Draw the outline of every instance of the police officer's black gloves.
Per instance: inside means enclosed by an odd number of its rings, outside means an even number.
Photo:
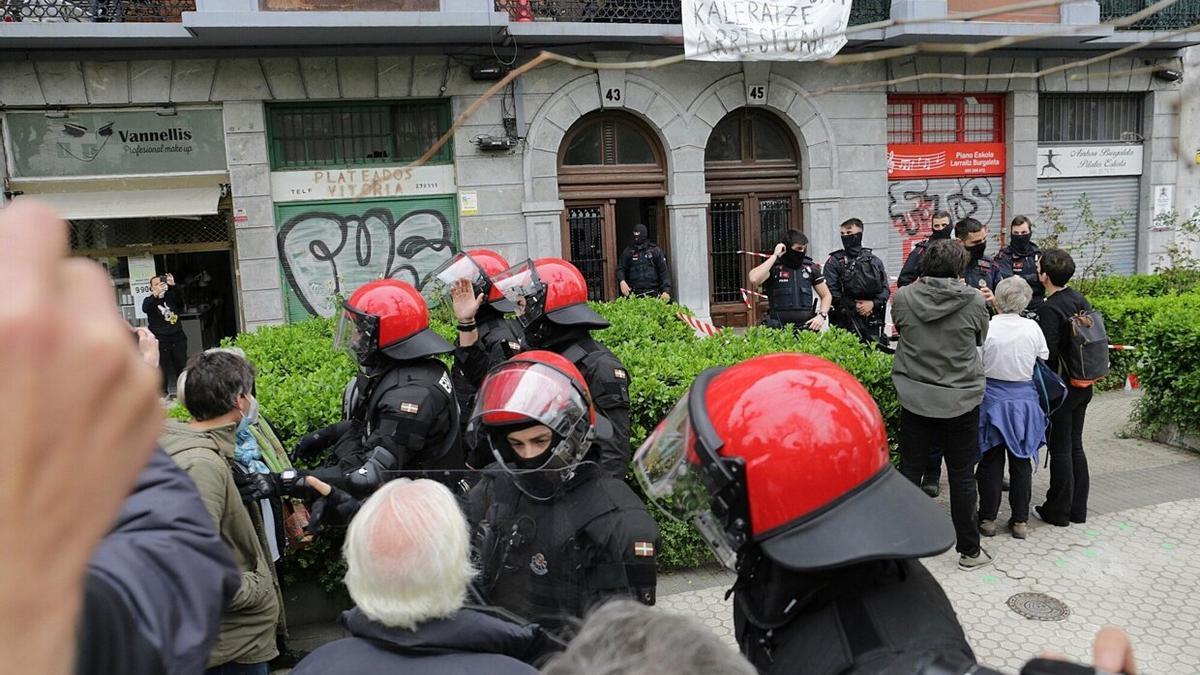
[[[361,507],[362,502],[343,490],[332,486],[332,490],[330,494],[317,500],[310,510],[310,520],[305,529],[308,533],[317,534],[321,529],[323,524],[347,525]]]
[[[265,474],[249,471],[237,466],[233,472],[233,478],[244,503],[252,503],[264,499],[275,497],[279,495],[279,483],[276,474]]]
[[[292,453],[293,458],[309,461],[314,460],[319,453],[333,445],[343,434],[353,428],[354,422],[349,419],[336,424],[328,426],[303,436]]]

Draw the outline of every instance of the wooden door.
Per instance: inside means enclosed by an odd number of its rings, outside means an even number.
[[[715,325],[740,327],[756,325],[767,310],[766,300],[751,294],[749,307],[742,291],[758,291],[749,283],[748,272],[763,262],[763,258],[745,252],[769,254],[788,229],[800,229],[795,197],[790,194],[749,194],[714,195],[709,208],[711,315]]]
[[[562,227],[563,257],[574,264],[582,273],[587,283],[589,300],[596,301],[608,300],[616,297],[615,267],[616,261],[614,199],[599,201],[568,202],[563,214]]]

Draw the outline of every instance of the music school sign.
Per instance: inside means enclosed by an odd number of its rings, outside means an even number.
[[[1005,145],[1001,143],[949,143],[945,144],[889,144],[887,155],[888,180],[914,178],[1003,175],[1005,171]]]

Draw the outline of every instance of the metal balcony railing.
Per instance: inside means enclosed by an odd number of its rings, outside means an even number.
[[[1154,14],[1143,20],[1123,28],[1127,30],[1149,30],[1166,31],[1177,30],[1200,24],[1200,0],[1181,0],[1163,10]],[[1153,4],[1151,0],[1099,0],[1101,21],[1108,21],[1131,15]]]
[[[195,0],[0,0],[0,21],[7,22],[103,22],[122,23],[145,22],[180,22],[182,12],[195,10]]]
[[[616,23],[681,24],[681,5],[679,0],[527,0],[529,15],[536,21]],[[890,0],[853,0],[849,24],[854,25],[889,19],[890,14]],[[518,0],[496,0],[496,11],[508,13],[514,21],[521,19],[526,5]]]

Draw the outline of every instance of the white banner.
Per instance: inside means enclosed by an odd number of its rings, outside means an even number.
[[[845,35],[851,9],[851,0],[682,0],[683,26],[686,59],[716,61],[813,61],[833,57],[847,42]]]
[[[1121,144],[1115,145],[1061,146],[1038,146],[1038,178],[1058,178],[1141,175],[1143,171],[1143,149],[1141,144]]]

